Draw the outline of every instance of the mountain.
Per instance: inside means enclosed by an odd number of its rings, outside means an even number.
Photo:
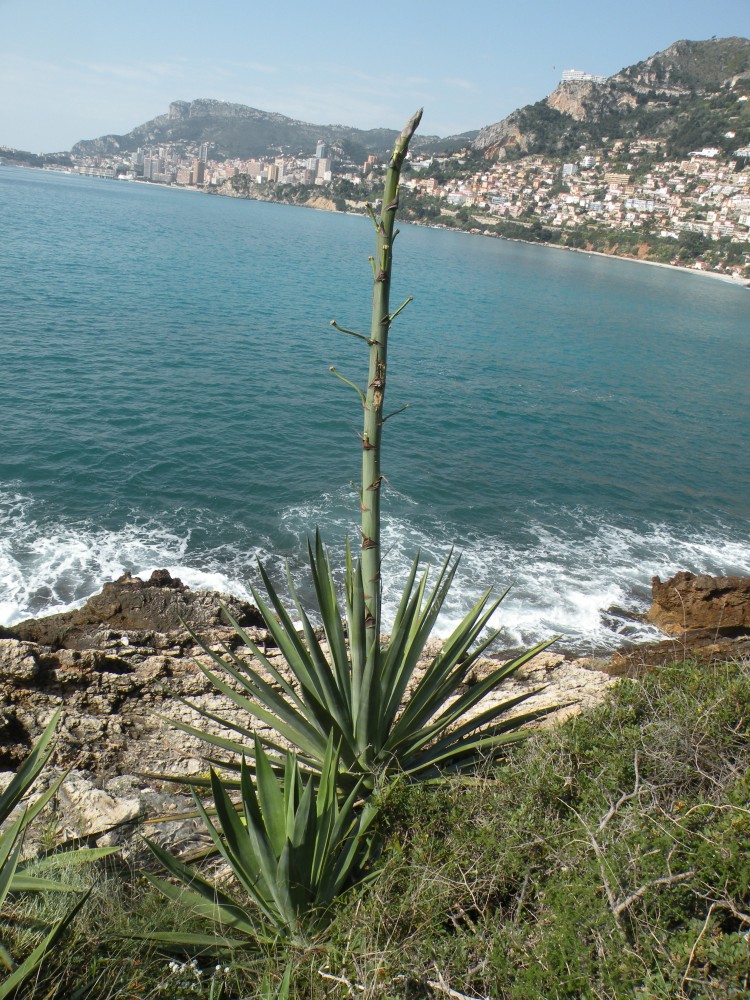
[[[703,41],[679,41],[647,59],[604,79],[584,74],[562,81],[553,93],[541,101],[515,111],[501,121],[481,129],[472,146],[488,158],[513,158],[527,154],[568,155],[583,145],[597,145],[607,138],[665,138],[671,156],[681,156],[705,145],[736,148],[750,143],[750,109],[745,102],[738,106],[737,97],[750,95],[750,40],[736,37]]]
[[[368,154],[389,152],[399,132],[395,130],[384,129],[362,130],[342,125],[317,125],[292,119],[277,113],[267,112],[243,105],[199,98],[191,102],[176,101],[169,105],[169,111],[135,128],[125,135],[107,135],[77,143],[70,152],[78,156],[105,155],[121,152],[135,152],[139,147],[164,145],[168,143],[194,146],[205,142],[212,143],[211,158],[257,157],[283,153],[290,155],[313,155],[318,140],[322,139],[331,147],[337,148],[342,156],[361,163]],[[450,151],[468,146],[477,135],[475,131],[446,138],[431,136],[414,137],[413,148]]]

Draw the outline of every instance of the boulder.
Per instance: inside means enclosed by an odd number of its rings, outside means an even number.
[[[663,583],[658,576],[652,579],[653,603],[647,614],[647,620],[669,635],[682,635],[695,631],[706,631],[715,636],[734,637],[750,634],[750,577],[716,577],[685,572],[680,572]]]

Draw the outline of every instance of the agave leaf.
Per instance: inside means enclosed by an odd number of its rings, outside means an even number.
[[[335,584],[329,561],[318,530],[316,528],[315,539],[316,554],[315,558],[308,540],[308,551],[314,586],[324,628],[336,673],[337,686],[350,715],[352,708],[352,690],[349,657],[342,617],[337,598]]]
[[[248,919],[244,909],[224,893],[218,893],[214,887],[200,879],[191,870],[191,880],[189,884],[177,885],[146,872],[145,878],[165,896],[174,902],[187,907],[194,913],[212,922],[219,922],[222,926],[231,928],[253,937],[262,935],[264,931],[258,931],[254,923]]]
[[[244,755],[251,755],[251,748],[235,741],[225,738],[163,715],[156,713],[156,717],[185,733],[194,736],[211,745],[227,751],[240,757]],[[202,711],[190,702],[184,699],[185,704],[203,716],[215,720],[221,719],[209,713]],[[190,778],[177,775],[175,779],[177,783],[191,783]],[[158,774],[154,777],[165,777]]]
[[[16,871],[15,875],[12,882],[11,891],[15,893],[34,891],[59,892],[66,893],[83,891],[71,886],[49,879],[36,876],[26,875],[21,872]]]
[[[5,833],[0,844],[0,908],[4,902],[13,885],[23,843],[23,826],[22,821],[23,817],[19,817],[18,821]]]
[[[541,642],[511,662],[500,667],[485,678],[473,685],[440,715],[438,721],[445,721],[445,725],[449,725],[464,714],[480,701],[487,693],[497,687],[501,680],[515,672],[522,666],[539,653],[548,648],[557,639],[552,639]]]
[[[283,780],[276,774],[258,738],[254,747],[257,791],[244,758],[241,766],[240,787],[244,820],[229,797],[226,784],[212,769],[211,786],[217,818],[214,823],[197,797],[196,807],[215,846],[256,906],[265,929],[296,938],[304,926],[312,927],[324,919],[332,885],[339,888],[353,875],[369,847],[365,837],[374,812],[372,807],[359,815],[353,807],[362,782],[353,788],[342,809],[339,805],[336,790],[339,756],[329,735],[322,763],[321,781],[308,773],[306,777],[294,753],[286,752]],[[213,919],[248,934],[257,922],[226,893],[211,885],[188,865],[147,841],[158,860],[185,889],[152,877],[151,881],[171,899],[184,899],[199,915]]]
[[[256,782],[258,793],[258,797],[265,827],[274,852],[278,858],[286,840],[286,822],[284,794],[278,783],[275,775],[267,757],[263,752],[259,742],[256,737],[255,759],[256,769]]]
[[[269,608],[255,588],[251,588],[256,603],[278,647],[301,686],[307,689],[308,695],[315,696],[320,704],[324,705],[335,697],[335,686],[330,669],[327,665],[324,673],[319,677],[311,667],[309,655],[292,622],[280,598],[272,584],[263,567],[258,566],[264,585],[273,605],[274,611]]]
[[[210,681],[241,708],[273,728],[286,738],[310,752],[309,747],[315,747],[318,754],[325,744],[324,728],[319,724],[314,726],[310,720],[309,712],[297,710],[271,689],[264,697],[264,702],[269,711],[237,694],[234,690],[209,671],[203,670]],[[328,716],[329,726],[333,720]],[[230,727],[234,726],[229,719]]]
[[[236,657],[231,657],[228,662],[216,654],[212,653],[213,660],[252,696],[268,707],[283,719],[290,721],[305,717],[307,710],[306,703],[295,695],[289,702],[266,681],[248,664],[244,664]],[[251,711],[247,706],[249,702],[233,689],[229,688],[227,693],[229,697],[246,710]],[[202,664],[197,664],[202,672],[213,682],[215,675]],[[234,728],[244,733],[245,728],[228,724],[230,728]],[[253,706],[252,712],[257,711],[257,706]]]
[[[486,592],[454,630],[441,653],[435,657],[409,699],[400,718],[394,727],[394,734],[418,728],[423,725],[452,694],[462,682],[466,672],[461,672],[451,680],[447,680],[455,665],[484,627],[496,607],[496,601],[487,609],[488,592]]]
[[[457,559],[449,570],[447,562],[443,566],[434,588],[421,612],[417,606],[413,614],[408,642],[401,655],[400,661],[394,658],[392,666],[386,665],[386,674],[391,674],[390,697],[386,713],[387,718],[391,720],[395,717],[409,681],[413,675],[440,612],[458,564]],[[426,573],[421,584],[422,593],[426,584]],[[411,697],[407,709],[411,704],[414,696]]]
[[[81,847],[70,847],[66,844],[62,844],[59,848],[55,848],[52,852],[33,861],[35,871],[42,871],[56,866],[61,858],[65,859],[66,865],[90,864],[119,852],[119,847],[97,847],[93,848]]]
[[[358,818],[352,822],[350,810],[341,809],[331,842],[336,847],[331,852],[331,862],[325,868],[323,881],[319,889],[319,898],[322,904],[330,902],[340,894],[346,882],[350,880],[354,871],[365,859],[369,851],[367,834],[379,810],[370,799],[364,806]]]
[[[341,690],[339,674],[343,668],[348,675],[348,660],[344,668],[334,660],[336,675],[332,679],[338,693],[335,698],[327,701],[323,710],[315,698],[307,698],[308,708],[315,716],[321,728],[330,728],[330,716],[333,714],[342,735],[349,730],[348,720],[350,712],[348,690]],[[310,621],[298,598],[289,573],[289,584],[298,615],[302,623],[303,633],[311,661],[311,668],[317,672],[330,673],[330,667]],[[307,693],[302,687],[303,695]]]
[[[451,729],[442,741],[434,738],[446,729],[442,723],[435,723],[425,727],[398,748],[399,758],[404,760],[406,766],[414,767],[413,761],[437,759],[444,759],[452,753],[459,753],[462,747],[473,750],[477,743],[494,731],[494,727],[488,727],[486,719],[482,730],[473,724],[474,720],[470,720],[463,728],[466,732],[461,736],[455,738]],[[532,696],[533,692],[527,692],[505,704],[496,706],[485,715],[496,718],[508,711],[510,707],[526,700]],[[501,732],[518,728],[529,720],[524,716],[514,716],[503,724]],[[542,714],[549,714],[546,709]]]
[[[278,903],[274,889],[276,860],[264,829],[260,809],[246,771],[242,785],[243,803],[246,821],[244,825],[227,795],[218,776],[212,773],[212,789],[223,838],[210,821],[202,806],[198,803],[202,818],[217,848],[249,895],[253,898],[269,919],[275,922],[275,913]]]
[[[21,965],[16,968],[0,985],[0,1000],[5,1000],[13,995],[16,990],[39,966],[48,952],[52,949],[87,900],[92,890],[90,888],[61,919],[57,921],[41,943],[37,946]]]
[[[484,711],[468,719],[461,725],[450,729],[446,735],[431,746],[431,750],[439,751],[450,745],[458,745],[465,738],[474,732],[482,731],[484,733],[486,727],[500,716],[512,711],[515,707],[544,690],[544,686],[517,695],[502,702],[493,705]],[[512,717],[507,723],[519,717]]]
[[[353,561],[348,537],[346,543],[346,566],[345,579],[346,601],[351,677],[351,693],[350,704],[351,718],[357,720],[360,711],[362,678],[368,653],[368,648],[365,619],[364,593],[361,575],[358,565],[356,571]]]
[[[274,680],[292,702],[301,710],[304,704],[291,685],[236,621],[232,614],[225,605],[221,604],[222,609],[238,635]],[[235,653],[224,646],[229,658],[237,667],[241,673],[246,672],[251,673],[257,678],[257,672],[252,670],[248,663],[240,658]],[[214,655],[209,649],[209,655]]]
[[[207,957],[211,955],[219,955],[224,952],[247,948],[247,941],[242,939],[232,939],[217,935],[203,935],[194,933],[178,932],[147,932],[138,934],[133,933],[126,935],[128,939],[153,942],[171,951],[179,953],[194,953]],[[270,938],[264,938],[260,931],[259,940],[270,943],[276,939]]]
[[[54,713],[37,742],[5,790],[0,796],[0,823],[4,822],[32,785],[47,762],[52,751],[51,743],[63,708],[59,707]],[[27,813],[27,824],[34,816]]]
[[[270,989],[266,987],[267,992],[264,996],[264,1000],[288,1000],[291,980],[292,966],[288,964],[279,987],[279,988],[274,997],[270,997]]]
[[[146,844],[169,874],[183,884],[177,885],[147,873],[145,877],[166,896],[176,902],[183,903],[198,914],[212,920],[219,920],[222,925],[234,928],[250,935],[256,935],[256,923],[249,919],[245,910],[227,894],[202,878],[194,869],[184,864],[154,842],[146,839]]]
[[[289,720],[304,714],[306,709],[305,702],[294,695],[289,702],[266,681],[248,664],[244,664],[236,657],[231,657],[228,662],[217,655],[213,654],[215,662],[249,693],[253,697],[257,698],[274,709],[283,719],[287,713]],[[200,669],[209,679],[214,676],[207,668],[199,664]],[[243,696],[237,694],[238,698]]]

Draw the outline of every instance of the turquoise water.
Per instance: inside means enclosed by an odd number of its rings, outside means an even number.
[[[358,476],[361,410],[356,395],[328,374],[330,364],[361,383],[366,375],[366,346],[331,330],[329,320],[366,330],[371,290],[371,225],[366,219],[0,166],[0,623],[58,610],[86,598],[112,576],[166,566],[189,583],[245,593],[259,556],[279,575],[285,558],[302,581],[304,538],[318,524],[334,551],[357,526],[358,509],[350,482]],[[387,407],[412,406],[385,427],[387,605],[391,606],[414,551],[439,559],[454,542],[465,554],[454,598],[441,623],[443,632],[485,585],[514,586],[498,617],[508,646],[561,631],[566,648],[603,650],[650,634],[621,613],[645,608],[652,575],[691,570],[750,574],[747,379],[750,368],[750,292],[700,275],[404,225],[396,245],[393,302],[415,295],[392,329]]]

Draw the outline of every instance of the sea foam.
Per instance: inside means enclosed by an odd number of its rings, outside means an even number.
[[[624,644],[656,639],[659,632],[636,618],[649,606],[652,575],[664,578],[681,569],[714,574],[750,574],[750,550],[745,539],[720,522],[680,532],[667,524],[619,525],[575,507],[553,511],[531,507],[523,531],[511,542],[500,534],[460,533],[455,525],[425,513],[409,499],[394,493],[389,500],[399,513],[386,513],[383,520],[384,629],[392,622],[410,566],[417,552],[434,574],[451,552],[460,554],[460,566],[434,632],[446,637],[485,589],[509,590],[490,623],[499,630],[500,648],[517,648],[560,634],[560,647],[581,653],[604,653]],[[222,539],[222,522],[203,512],[195,532],[182,515],[126,522],[120,528],[106,528],[87,522],[68,522],[51,514],[42,503],[11,489],[0,493],[0,623],[8,625],[28,617],[54,613],[78,607],[105,583],[128,571],[145,579],[156,568],[165,568],[192,588],[218,590],[250,600],[250,583],[258,581],[256,559],[261,561],[282,593],[287,596],[287,568],[305,606],[314,604],[306,563],[307,540],[318,525],[328,546],[339,583],[343,584],[343,545],[347,533],[356,539],[357,528],[351,490],[343,489],[281,511],[277,539],[253,539],[248,531],[229,542]]]

